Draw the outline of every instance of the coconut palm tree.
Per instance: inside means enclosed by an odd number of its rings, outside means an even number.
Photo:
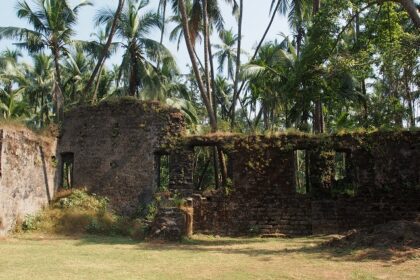
[[[83,91],[84,87],[88,80],[89,76],[93,69],[94,65],[93,66],[94,61],[87,55],[89,55],[83,45],[80,44],[76,44],[70,48],[69,48],[68,52],[62,63],[63,71],[63,86],[64,98],[67,100],[66,105],[75,104],[84,101],[86,96]]]
[[[170,41],[177,42],[177,49],[179,50],[180,45],[182,40],[184,37],[184,32],[182,22],[182,18],[177,6],[173,8],[174,12],[174,16],[173,14],[169,19],[169,21],[173,23],[175,25],[169,36]],[[192,2],[189,0],[185,1],[185,2],[189,25],[192,26],[192,21],[191,17],[192,11]],[[198,40],[198,42],[202,42],[202,38],[201,34],[203,31],[202,26],[200,26],[199,29],[193,37],[194,39],[194,45]]]
[[[238,39],[238,36],[233,33],[231,29],[220,33],[220,37],[223,44],[215,44],[214,47],[216,48],[217,52],[214,54],[217,59],[219,64],[218,69],[221,74],[226,66],[227,73],[228,75],[228,79],[234,79],[235,75],[235,63],[237,56],[237,52],[236,47]]]
[[[154,12],[145,12],[144,10],[150,2],[147,0],[136,1],[134,0],[128,0],[122,11],[116,24],[116,37],[123,40],[119,43],[125,51],[123,55],[123,59],[120,68],[120,72],[119,79],[123,76],[128,80],[128,94],[132,96],[139,96],[139,90],[148,84],[155,82],[157,69],[156,65],[159,60],[168,60],[173,61],[172,55],[163,45],[158,42],[147,37],[153,29],[162,27],[160,16]],[[96,19],[97,24],[111,24],[114,18],[114,12],[109,9],[103,9],[98,12]]]
[[[76,47],[80,46],[94,61],[102,62],[94,67],[93,74],[98,66],[98,68],[96,81],[95,88],[93,93],[91,102],[93,103],[97,102],[98,96],[98,92],[102,76],[106,70],[104,70],[105,65],[105,61],[112,55],[116,53],[118,49],[118,43],[113,42],[109,42],[110,35],[108,33],[106,29],[102,29],[95,33],[91,34],[91,37],[94,37],[94,40],[88,41],[76,41]],[[87,82],[88,85],[92,77],[93,73]],[[84,91],[86,96],[86,92],[87,86],[85,86]]]
[[[14,90],[9,93],[0,89],[1,96],[0,101],[0,113],[2,118],[7,119],[14,119],[21,118],[28,119],[29,115],[28,104],[23,100],[22,93],[20,90]]]
[[[51,89],[54,83],[54,74],[53,57],[42,53],[32,55],[32,65],[26,64],[10,64],[1,70],[0,77],[1,81],[7,81],[13,84],[13,88],[10,87],[8,90],[4,90],[4,96],[7,101],[3,100],[3,108],[6,115],[11,117],[19,115],[26,117],[33,116],[32,121],[34,126],[41,127],[45,124],[50,122],[52,110],[52,98]],[[5,110],[6,106],[10,110]]]
[[[39,52],[47,48],[51,51],[54,59],[55,71],[55,78],[59,86],[62,86],[61,82],[60,59],[63,53],[66,53],[66,47],[71,41],[71,39],[75,32],[73,28],[76,23],[78,13],[81,7],[92,4],[88,1],[84,1],[74,7],[71,7],[68,0],[33,0],[33,8],[25,1],[19,1],[17,5],[17,14],[19,18],[27,20],[33,27],[33,29],[14,27],[0,27],[0,38],[4,37],[21,41],[17,46],[26,49],[32,53]]]
[[[113,19],[109,21],[107,28],[108,37],[106,41],[99,56],[95,67],[84,89],[84,93],[88,93],[97,75],[102,69],[105,61],[108,57],[109,50],[111,47],[116,30],[117,23],[120,16],[123,8],[125,4],[125,0],[118,0],[118,5],[115,13]],[[94,97],[97,93],[97,86],[95,90]]]
[[[18,61],[21,56],[21,52],[14,50],[10,50],[8,49],[0,54],[0,113],[1,117],[5,119],[25,117],[29,115],[28,107],[26,102],[24,102],[22,92],[18,90],[14,89],[14,82],[13,76],[17,73],[21,73],[21,71],[24,67]]]

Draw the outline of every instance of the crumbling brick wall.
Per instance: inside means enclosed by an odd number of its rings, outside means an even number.
[[[134,215],[151,201],[157,188],[159,155],[169,155],[169,187],[173,192],[185,197],[194,196],[194,231],[229,235],[264,234],[281,233],[299,235],[342,231],[354,227],[360,227],[395,219],[415,219],[420,210],[420,132],[384,132],[351,134],[327,136],[323,135],[315,136],[305,134],[264,136],[227,134],[185,136],[184,117],[179,110],[167,107],[156,102],[145,102],[124,98],[119,100],[103,102],[96,106],[79,107],[66,113],[57,148],[54,138],[40,137],[25,129],[0,129],[0,187],[0,234],[9,229],[17,218],[37,211],[53,197],[55,188],[62,182],[63,159],[71,158],[73,162],[72,183],[74,187],[85,187],[92,192],[109,198],[112,206],[121,214]],[[209,195],[199,194],[195,195],[193,175],[194,149],[198,146],[216,146],[227,154],[231,176],[228,186]],[[308,155],[307,194],[296,192],[296,150],[305,150]],[[345,179],[336,180],[336,152],[346,153]]]
[[[14,227],[17,221],[22,221],[26,215],[34,214],[49,202],[54,195],[56,182],[56,161],[55,157],[56,147],[56,138],[43,136],[38,135],[28,129],[17,126],[4,126],[0,128],[0,157],[1,161],[0,190],[0,235],[4,235]]]
[[[66,113],[59,145],[59,154],[72,153],[74,157],[73,176],[73,187],[86,187],[90,191],[108,197],[112,206],[122,214],[132,215],[139,211],[141,206],[151,201],[157,186],[157,157],[164,147],[168,148],[176,137],[180,137],[184,131],[184,119],[179,110],[162,105],[157,102],[142,102],[131,99],[121,99],[113,101],[103,102],[96,106],[80,107]]]
[[[369,134],[352,134],[337,136],[280,135],[271,137],[234,135],[222,136],[193,136],[186,139],[182,145],[190,151],[194,146],[218,145],[227,153],[233,167],[232,185],[228,189],[228,194],[222,190],[206,196],[194,195],[194,228],[196,232],[201,232],[232,235],[243,235],[257,231],[261,233],[282,233],[298,235],[336,232],[397,219],[414,219],[419,215],[420,195],[420,132],[405,132],[380,132]],[[296,194],[295,150],[306,150],[310,156],[309,171],[310,188],[307,194]],[[334,179],[335,163],[334,156],[336,152],[346,152],[346,177],[339,182]],[[345,192],[341,189],[343,185],[349,189]],[[184,193],[186,184],[182,184]]]

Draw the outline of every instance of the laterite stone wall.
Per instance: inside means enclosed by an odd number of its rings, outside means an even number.
[[[22,222],[26,216],[34,214],[47,205],[54,195],[56,183],[56,160],[55,156],[56,148],[56,137],[41,136],[26,128],[15,126],[4,126],[0,128],[0,236],[5,235],[14,228],[17,222]]]
[[[103,102],[96,106],[81,107],[66,113],[59,145],[59,156],[71,152],[74,156],[73,187],[85,187],[92,192],[109,198],[112,206],[120,213],[126,215],[133,215],[137,213],[151,201],[157,186],[159,153],[163,153],[162,147],[170,147],[172,139],[181,136],[184,131],[184,118],[179,110],[162,105],[157,102],[142,102],[131,99],[121,99],[113,101]]]
[[[216,136],[193,136],[186,139],[183,143],[184,148],[190,150],[195,146],[217,146],[225,151],[231,161],[232,185],[226,190],[220,190],[209,195],[199,194],[194,195],[194,228],[195,232],[229,235],[244,235],[252,233],[271,234],[280,233],[294,235],[303,235],[321,233],[335,233],[353,228],[362,227],[394,220],[405,219],[413,220],[420,218],[420,132],[377,132],[369,134],[350,134],[338,136],[319,136],[309,137],[305,135],[251,136],[236,135]],[[306,150],[309,158],[309,174],[310,188],[307,194],[297,194],[296,189],[295,150]],[[338,152],[346,154],[346,163],[345,178],[339,181],[335,179],[335,156]],[[341,192],[343,187],[351,189],[352,193]],[[182,184],[182,192],[187,193],[185,189],[187,184]],[[189,193],[195,192],[191,183]]]

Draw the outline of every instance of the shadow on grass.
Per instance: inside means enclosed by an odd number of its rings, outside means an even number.
[[[311,258],[322,259],[339,262],[342,261],[359,262],[380,261],[396,264],[420,257],[420,250],[416,248],[373,248],[367,247],[351,248],[347,247],[343,248],[338,248],[325,245],[325,241],[330,239],[330,236],[321,236],[302,238],[272,239],[252,238],[214,238],[208,237],[185,240],[179,243],[154,242],[141,242],[122,237],[83,236],[79,239],[78,246],[97,244],[120,245],[134,245],[136,249],[144,251],[188,251],[198,253],[208,253],[233,254],[244,255],[252,257],[262,257],[259,261],[269,261],[272,257],[294,255],[304,255]],[[273,246],[277,244],[281,246]]]
[[[420,259],[420,248],[399,247],[397,248],[379,247],[350,247],[336,248],[327,246],[322,243],[313,247],[304,247],[296,249],[285,249],[289,252],[294,253],[301,253],[313,255],[320,258],[324,258],[333,261],[346,261],[361,262],[376,261],[391,262],[395,264],[402,263],[409,260],[416,259]]]
[[[215,246],[223,246],[244,245],[248,244],[265,243],[269,241],[267,239],[249,238],[214,238],[206,237],[206,239],[185,239],[179,242],[155,241],[146,241],[134,240],[127,237],[117,236],[108,236],[90,235],[86,235],[78,238],[79,241],[77,245],[82,246],[82,245],[99,244],[107,244],[111,245],[120,244],[127,244],[143,246],[152,246],[165,248],[172,249],[188,247],[193,248],[197,248]]]

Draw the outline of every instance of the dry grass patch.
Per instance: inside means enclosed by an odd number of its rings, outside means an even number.
[[[198,236],[179,244],[151,243],[138,243],[126,238],[87,236],[76,238],[64,238],[59,236],[26,234],[0,241],[0,279],[174,279],[417,279],[420,274],[420,260],[418,256],[397,264],[382,258],[357,260],[356,255],[363,254],[364,250],[349,250],[325,248],[322,244],[329,238],[323,237],[284,239],[238,238],[221,238],[205,236]]]

